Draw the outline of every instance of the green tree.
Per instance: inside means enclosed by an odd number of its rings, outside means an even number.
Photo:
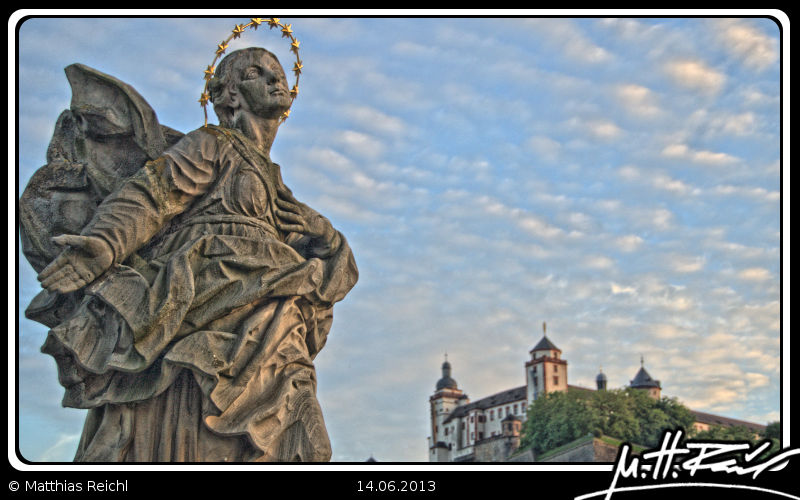
[[[729,427],[717,426],[712,426],[707,430],[701,431],[695,434],[691,439],[700,440],[733,441],[745,441],[757,446],[767,440],[771,441],[771,446],[758,457],[759,460],[765,460],[779,452],[781,448],[781,441],[779,437],[780,429],[780,422],[774,422],[768,425],[763,435],[759,435],[745,426],[733,426]]]
[[[663,397],[655,402],[655,408],[664,413],[666,417],[666,421],[652,427],[653,431],[648,437],[647,444],[652,447],[660,445],[661,436],[665,430],[684,429],[684,436],[690,436],[694,429],[693,425],[695,420],[694,414],[676,398],[668,397]]]
[[[675,428],[682,428],[688,431],[692,428],[695,421],[695,417],[693,413],[676,398],[670,397],[663,397],[657,401],[657,406],[667,414]]]
[[[771,447],[765,458],[776,454],[781,450],[782,446],[781,426],[780,421],[776,421],[767,424],[764,434],[763,439],[768,439],[772,442]]]
[[[528,415],[521,438],[521,448],[530,446],[537,455],[583,436],[596,428],[599,424],[599,415],[595,409],[588,405],[585,396],[573,391],[569,392],[553,392],[538,398],[529,406]],[[535,420],[536,425],[528,425]]]
[[[528,410],[528,417],[522,429],[521,447],[529,446],[537,455],[577,439],[589,433],[596,435],[604,434],[615,438],[649,447],[658,447],[664,430],[680,428],[686,430],[691,429],[694,419],[692,412],[674,398],[653,399],[644,391],[627,388],[607,391],[574,391],[550,393],[535,400]]]
[[[637,390],[630,390],[625,392],[629,399],[631,409],[639,425],[639,432],[631,439],[640,444],[651,447],[656,446],[659,442],[663,430],[671,427],[671,420],[669,416],[658,404],[657,400],[649,396],[646,392]]]
[[[766,427],[764,438],[775,439],[780,440],[782,439],[781,432],[781,425],[779,421],[769,423]]]
[[[625,441],[637,442],[636,437],[641,433],[640,422],[634,410],[634,406],[627,392],[620,390],[613,390],[609,391],[598,391],[592,394],[591,405],[600,413],[600,429],[602,433]]]
[[[722,427],[724,426],[712,426],[707,430],[701,431],[694,435],[692,439],[701,440],[746,441],[753,443],[755,443],[757,439],[757,435],[747,427],[739,425],[741,426]]]

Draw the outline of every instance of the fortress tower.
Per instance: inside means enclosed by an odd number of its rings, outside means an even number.
[[[643,363],[643,356],[640,361],[641,365],[640,369],[630,383],[631,388],[646,390],[650,396],[656,399],[660,399],[661,391],[660,380],[654,380],[644,368]]]
[[[525,363],[527,395],[528,406],[540,396],[549,392],[567,390],[567,362],[561,358],[561,350],[554,345],[546,336],[546,323],[543,323],[543,337],[530,352],[532,358]]]
[[[456,408],[469,402],[468,397],[458,388],[457,383],[451,376],[451,366],[445,353],[445,360],[442,366],[442,376],[436,384],[435,391],[430,400],[431,422],[432,426],[429,441],[429,461],[434,462],[450,461],[450,444],[446,443],[449,430],[442,425]]]
[[[607,377],[602,371],[602,366],[599,373],[596,378],[596,382],[597,388],[598,391],[602,390],[606,390],[607,386]]]

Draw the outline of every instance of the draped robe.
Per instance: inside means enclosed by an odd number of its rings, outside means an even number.
[[[346,239],[337,230],[330,241],[320,241],[295,233],[283,233],[275,223],[277,188],[284,188],[279,168],[239,131],[210,126],[189,133],[157,159],[149,162],[104,200],[82,234],[105,239],[115,255],[113,267],[84,290],[86,294],[73,315],[51,329],[41,350],[56,359],[60,383],[65,387],[64,406],[89,409],[75,461],[131,461],[328,461],[332,452],[317,398],[313,360],[325,343],[331,325],[333,305],[353,287],[359,274]]]

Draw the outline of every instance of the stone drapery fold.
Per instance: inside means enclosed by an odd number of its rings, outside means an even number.
[[[276,186],[282,186],[280,171],[238,132],[208,127],[188,134],[159,158],[148,163],[102,203],[82,234],[104,238],[114,250],[116,265],[88,288],[74,315],[52,328],[42,349],[57,361],[60,383],[65,387],[64,406],[90,409],[76,461],[317,461],[330,459],[330,447],[316,393],[316,379],[313,360],[326,341],[332,321],[333,304],[342,299],[357,281],[357,268],[346,239],[338,231],[333,242],[319,242],[325,251],[312,247],[297,233],[282,234],[274,225]],[[255,171],[266,189],[253,191],[251,207],[231,199],[233,182],[243,170]],[[156,446],[147,445],[157,436],[162,443]]]

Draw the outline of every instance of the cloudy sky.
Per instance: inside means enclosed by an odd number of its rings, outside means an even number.
[[[569,362],[569,384],[591,387],[601,365],[611,387],[624,387],[638,370],[640,355],[665,392],[694,409],[762,423],[780,418],[780,29],[771,19],[605,18],[307,18],[284,16],[298,37],[304,64],[299,97],[271,152],[296,196],[327,216],[348,237],[360,269],[360,283],[337,308],[328,344],[317,359],[319,392],[336,461],[427,461],[428,403],[446,351],[459,385],[473,400],[525,383],[523,366],[547,321],[548,335]],[[217,43],[250,14],[226,19],[29,19],[19,27],[19,195],[35,170],[45,163],[45,152],[58,114],[69,106],[70,90],[62,68],[74,62],[87,64],[133,85],[157,111],[161,123],[186,132],[203,125],[203,114],[197,100]],[[47,331],[21,314],[39,288],[31,267],[22,259],[19,268],[19,447],[27,460],[71,461],[82,425],[84,411],[63,408],[53,360],[38,351]],[[233,48],[261,45],[275,52],[290,70],[289,42],[266,29],[246,34]]]

